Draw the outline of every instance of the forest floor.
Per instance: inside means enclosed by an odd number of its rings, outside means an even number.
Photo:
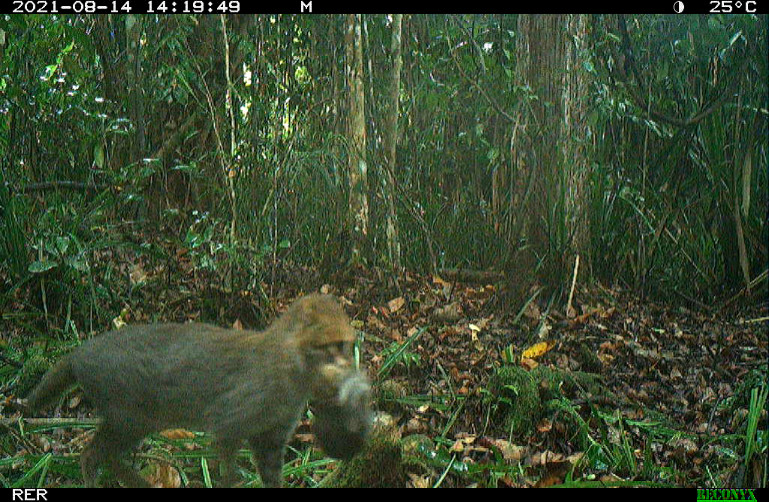
[[[402,463],[395,471],[372,483],[387,486],[628,486],[758,487],[767,485],[767,302],[718,313],[640,300],[627,293],[598,286],[577,288],[572,313],[535,298],[522,308],[505,306],[505,294],[494,285],[450,282],[437,276],[406,275],[396,290],[370,273],[346,280],[344,288],[318,284],[316,288],[339,296],[362,336],[360,363],[374,383],[377,407],[391,417],[390,426],[404,446]],[[235,327],[259,328],[273,316],[252,292],[231,292],[199,287],[202,278],[180,260],[181,279],[170,285],[162,266],[137,263],[125,275],[142,291],[124,302],[121,322],[212,320]],[[81,483],[76,460],[93,427],[91,409],[76,391],[57,412],[76,421],[72,425],[61,419],[21,427],[4,422],[0,479],[4,486],[66,486]],[[210,485],[206,460],[210,445],[198,435],[170,434],[155,438],[141,449],[139,459],[146,464],[143,473],[159,486]],[[284,471],[291,486],[315,486],[338,467],[313,449],[311,430],[306,419],[299,429]],[[316,272],[298,268],[271,275],[292,277],[283,287],[262,287],[279,313],[297,296],[315,289],[300,290],[298,284],[313,284]],[[24,330],[11,322],[3,322],[8,337]],[[4,418],[19,418],[6,408]],[[5,372],[2,387],[12,378]],[[250,470],[245,460],[241,472]]]
[[[401,382],[404,407],[400,407],[403,435],[418,433],[434,437],[441,434],[448,452],[465,465],[489,465],[493,471],[500,459],[527,467],[524,475],[511,476],[502,468],[496,486],[546,486],[576,480],[618,485],[631,480],[682,486],[766,486],[767,305],[747,309],[732,318],[637,299],[619,292],[596,287],[576,295],[581,303],[572,317],[534,301],[518,312],[504,309],[494,286],[449,284],[434,276],[431,281],[414,280],[408,294],[374,306],[353,298],[360,308],[365,332],[378,335],[369,345],[371,366],[380,371],[386,354],[420,327],[428,327],[407,349],[412,358],[404,358],[398,369],[387,376],[389,381]],[[745,438],[753,389],[762,389],[758,413],[764,452],[745,463]],[[532,373],[539,394],[533,406],[526,402],[526,385],[505,367]],[[439,396],[438,402],[463,401],[463,408],[430,406],[429,398],[422,404],[406,396]],[[531,415],[528,421],[514,415],[519,406]],[[499,392],[500,376],[510,392]],[[504,375],[512,375],[511,382],[504,382]]]

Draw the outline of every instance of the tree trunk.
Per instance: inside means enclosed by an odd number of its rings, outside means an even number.
[[[584,182],[586,175],[586,153],[579,138],[583,135],[586,78],[578,63],[578,57],[585,37],[585,18],[577,15],[521,15],[518,20],[518,78],[521,86],[529,86],[538,99],[530,102],[531,113],[524,121],[526,130],[524,134],[514,135],[513,150],[529,152],[526,157],[520,156],[516,169],[519,181],[516,196],[510,200],[523,201],[525,207],[509,208],[526,214],[522,234],[529,242],[531,251],[537,257],[545,257],[543,272],[555,287],[564,284],[573,257],[585,244],[585,206]]]
[[[383,195],[387,205],[386,226],[386,233],[388,253],[391,268],[396,278],[402,271],[401,250],[394,199],[396,163],[396,151],[398,130],[400,76],[402,67],[401,40],[402,14],[393,15],[391,46],[391,57],[392,65],[389,95],[385,120],[384,143],[386,169],[382,177]]]
[[[349,112],[348,125],[349,159],[348,163],[350,190],[349,199],[349,211],[352,228],[351,236],[352,256],[353,263],[359,263],[362,258],[362,252],[367,238],[369,215],[367,193],[366,132],[365,115],[365,95],[364,90],[361,21],[361,15],[349,14],[347,18],[346,44],[346,77],[349,93]]]

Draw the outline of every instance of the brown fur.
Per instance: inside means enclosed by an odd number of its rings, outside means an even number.
[[[103,422],[80,458],[86,486],[96,485],[100,465],[106,465],[122,483],[131,486],[147,484],[125,461],[124,457],[146,434],[168,428],[180,427],[213,432],[225,469],[224,484],[232,484],[233,456],[244,440],[249,443],[265,486],[280,486],[284,451],[308,400],[334,404],[346,380],[362,379],[360,398],[368,398],[366,379],[351,369],[351,344],[354,339],[354,332],[345,313],[334,298],[326,295],[309,295],[297,301],[264,332],[231,330],[201,323],[144,325],[131,326],[99,336],[85,343],[54,366],[27,399],[29,409],[37,409],[50,403],[68,387],[78,383],[98,409]],[[368,429],[332,425],[334,440],[356,434],[356,442],[361,444]],[[323,416],[334,425],[338,421],[334,414],[346,415],[361,407],[357,400],[355,406],[344,406]],[[362,421],[369,420],[368,402],[359,412]]]

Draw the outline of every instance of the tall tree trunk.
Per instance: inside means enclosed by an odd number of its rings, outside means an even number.
[[[578,63],[578,55],[585,37],[585,21],[582,16],[568,15],[521,15],[518,20],[518,78],[521,85],[529,86],[539,99],[531,102],[532,113],[524,121],[527,125],[526,135],[514,136],[514,141],[520,141],[519,146],[530,149],[528,159],[521,158],[518,168],[519,179],[531,181],[523,184],[531,193],[514,198],[525,202],[525,207],[516,209],[527,215],[523,233],[527,238],[536,257],[546,257],[544,272],[556,287],[563,284],[574,255],[579,253],[584,243],[584,216],[585,206],[584,182],[586,171],[585,152],[576,138],[581,137],[584,112],[585,76]]]
[[[367,194],[366,129],[365,118],[365,95],[364,90],[361,21],[361,15],[349,14],[347,18],[346,37],[346,77],[349,94],[349,113],[348,124],[349,160],[348,166],[350,186],[349,205],[349,211],[352,228],[352,260],[354,264],[360,262],[368,234],[369,214]]]
[[[394,198],[396,163],[396,151],[398,130],[400,76],[402,67],[401,42],[402,14],[394,14],[393,18],[391,44],[391,59],[392,63],[389,96],[386,113],[384,136],[384,148],[386,157],[385,161],[387,166],[382,177],[383,195],[387,205],[386,226],[386,234],[389,262],[397,278],[402,270],[401,252]]]

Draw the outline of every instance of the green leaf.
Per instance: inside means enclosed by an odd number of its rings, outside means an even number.
[[[394,365],[399,359],[403,352],[428,328],[426,327],[420,328],[397,348],[385,361],[379,371],[378,376],[380,379],[387,375]]]
[[[47,65],[45,68],[43,79],[48,80],[53,76],[58,68],[58,64],[55,64],[51,65]]]
[[[58,254],[63,256],[67,251],[69,246],[70,240],[67,236],[56,236],[56,247]]]
[[[81,259],[67,259],[66,263],[71,267],[76,270],[80,272],[88,272],[90,269],[88,262]]]
[[[28,271],[34,274],[44,273],[45,272],[56,267],[58,265],[56,262],[49,260],[43,260],[39,261],[36,261],[30,264],[28,268]]]
[[[94,147],[94,164],[100,169],[104,169],[104,152],[102,148],[101,144],[96,144]]]

